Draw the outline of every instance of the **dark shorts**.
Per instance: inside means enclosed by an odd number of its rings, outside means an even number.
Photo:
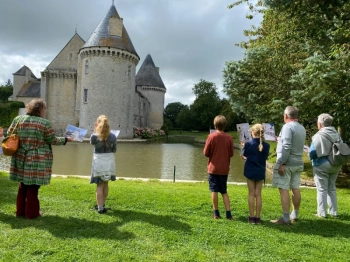
[[[226,194],[227,192],[227,183],[228,175],[221,175],[209,174],[208,178],[209,184],[209,190],[212,192],[219,192],[222,194]]]

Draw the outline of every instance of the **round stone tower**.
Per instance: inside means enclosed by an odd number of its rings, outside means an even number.
[[[79,126],[88,130],[91,134],[94,129],[94,123],[99,115],[104,114],[110,119],[111,129],[120,130],[119,138],[133,138],[133,114],[135,87],[135,73],[136,67],[140,59],[123,24],[123,20],[118,14],[113,3],[111,7],[99,24],[88,40],[80,50],[79,54],[78,77],[78,89],[80,101],[77,101],[79,116]]]
[[[155,129],[159,129],[163,126],[164,103],[166,88],[160,76],[159,71],[159,67],[156,67],[150,54],[148,54],[141,66],[136,76],[136,90],[145,97],[148,101],[150,106],[147,121],[148,127]]]

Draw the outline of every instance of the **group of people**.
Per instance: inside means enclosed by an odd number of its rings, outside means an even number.
[[[303,157],[306,134],[306,130],[298,121],[299,110],[292,106],[287,106],[283,112],[284,124],[276,140],[277,144],[276,152],[277,158],[273,170],[272,185],[279,189],[282,211],[282,217],[270,221],[278,225],[291,225],[291,222],[297,222],[301,200],[300,187],[300,176],[304,168]],[[332,148],[332,144],[338,141],[342,141],[337,131],[332,125],[333,117],[328,114],[320,114],[317,120],[318,131],[312,138],[312,142],[308,154],[313,166],[313,173],[317,191],[317,211],[316,216],[324,218],[328,215],[334,217],[338,216],[337,210],[336,181],[341,166],[332,166],[328,160],[328,156]],[[234,153],[232,136],[223,132],[227,123],[224,116],[220,115],[215,117],[214,124],[216,131],[208,136],[203,152],[208,159],[208,178],[214,212],[213,216],[215,220],[221,218],[218,208],[218,193],[221,193],[226,211],[226,218],[232,220],[229,197],[227,191],[227,181],[229,170],[230,160]],[[244,175],[247,179],[249,215],[248,222],[254,224],[261,224],[260,214],[262,207],[262,200],[261,193],[266,171],[266,161],[269,155],[270,145],[264,141],[264,127],[260,124],[254,124],[250,130],[252,137],[251,141],[242,144],[242,150],[241,157],[245,160]]]
[[[45,119],[46,111],[46,102],[42,99],[33,99],[26,107],[26,115],[15,117],[8,130],[8,134],[15,132],[19,137],[19,147],[16,153],[12,155],[9,177],[12,181],[19,182],[16,204],[16,216],[32,219],[42,215],[38,194],[40,186],[50,184],[53,160],[52,145],[64,145],[75,140],[71,137],[57,137],[49,120]],[[298,109],[289,105],[284,111],[283,116],[285,122],[277,138],[277,160],[273,170],[272,184],[279,189],[282,208],[282,217],[270,222],[281,225],[288,225],[297,221],[301,198],[299,187],[300,183],[300,175],[304,167],[302,158],[306,135],[305,129],[298,121]],[[341,166],[334,166],[330,164],[327,158],[333,143],[341,139],[335,128],[331,126],[333,118],[328,114],[322,114],[318,117],[317,126],[319,131],[313,136],[309,154],[312,163],[315,183],[317,188],[317,216],[325,218],[327,214],[333,217],[337,217],[337,202],[335,182]],[[208,179],[215,219],[221,218],[218,206],[218,192],[222,195],[227,219],[233,220],[227,188],[227,181],[229,170],[230,160],[234,153],[233,139],[231,135],[224,132],[226,125],[226,118],[220,115],[215,117],[214,122],[215,132],[210,134],[206,141],[203,152],[208,159]],[[116,169],[114,153],[117,149],[117,137],[111,132],[109,120],[106,115],[101,115],[96,119],[94,132],[90,138],[90,142],[94,147],[90,184],[96,184],[96,204],[95,208],[99,214],[107,213],[108,209],[105,205],[108,194],[108,181],[116,181]],[[260,124],[254,124],[250,130],[252,137],[251,141],[242,144],[242,157],[245,161],[244,170],[244,175],[247,179],[249,215],[248,220],[250,224],[261,224],[260,214],[262,207],[262,200],[261,193],[266,170],[266,161],[269,155],[270,145],[264,141],[264,127]],[[3,130],[0,126],[0,138],[3,137]],[[290,201],[289,189],[293,193]],[[292,202],[292,211],[290,214],[290,202]]]
[[[17,151],[12,155],[9,176],[11,181],[19,182],[16,203],[16,216],[31,219],[35,218],[43,214],[40,208],[40,203],[38,197],[38,191],[42,185],[49,185],[51,178],[53,160],[52,145],[66,145],[66,143],[74,141],[74,137],[57,137],[50,121],[45,118],[47,108],[44,99],[34,99],[26,105],[26,115],[17,116],[13,120],[7,132],[9,135],[13,132],[19,136],[19,146]],[[106,116],[102,115],[97,118],[94,132],[90,138],[90,142],[94,147],[91,177],[90,183],[96,183],[96,200],[97,204],[94,208],[101,214],[107,212],[108,208],[105,207],[105,202],[108,195],[108,180],[116,180],[115,171],[115,161],[114,154],[117,148],[117,138],[110,130],[109,120]],[[0,137],[3,137],[3,130],[0,126]]]

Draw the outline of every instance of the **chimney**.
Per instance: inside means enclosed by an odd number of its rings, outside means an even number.
[[[24,82],[24,83],[28,83],[29,82],[31,77],[31,73],[30,69],[26,69],[25,77]]]

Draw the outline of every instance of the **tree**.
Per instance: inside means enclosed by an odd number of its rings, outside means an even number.
[[[350,19],[350,1],[334,0],[323,1],[309,0],[298,0],[260,1],[254,6],[253,1],[241,0],[229,6],[230,8],[243,3],[247,3],[251,11],[263,14],[263,21],[260,26],[251,30],[244,30],[249,39],[240,45],[246,49],[244,58],[239,61],[227,62],[224,71],[224,90],[228,95],[234,110],[238,110],[257,122],[269,117],[273,121],[279,119],[281,110],[287,105],[297,105],[302,113],[302,121],[307,123],[314,122],[318,114],[325,112],[331,113],[336,117],[335,122],[342,122],[345,128],[350,128],[349,108],[349,81]],[[252,19],[252,14],[247,18]]]
[[[5,85],[5,87],[9,88],[13,88],[13,86],[10,79],[9,78]]]
[[[196,97],[195,101],[193,103],[190,107],[191,114],[197,117],[194,119],[197,130],[208,130],[213,127],[213,121],[214,117],[220,113],[221,107],[220,100],[215,83],[209,82],[201,79],[199,83],[195,84],[192,90]]]
[[[13,94],[13,88],[11,87],[12,88],[1,86],[0,87],[0,101],[7,102],[9,97]]]
[[[200,98],[201,96],[209,94],[214,96],[214,98],[219,98],[218,95],[217,89],[215,83],[200,79],[200,82],[196,84],[194,84],[194,86],[192,89],[193,94],[196,96],[196,99]]]
[[[187,105],[183,110],[180,111],[176,120],[176,125],[182,129],[180,130],[190,130],[194,129],[195,125],[194,122],[195,119],[192,113],[188,107]]]
[[[165,116],[162,127],[161,126],[161,130],[163,130],[166,134],[167,136],[169,132],[169,130],[173,129],[172,128],[172,124],[171,121],[167,118]]]
[[[241,122],[246,122],[246,120],[243,115],[240,115],[233,111],[230,102],[226,99],[225,98],[221,100],[221,110],[220,115],[226,116],[225,117],[227,121],[226,130],[231,130],[229,131],[236,130],[236,124],[243,123]]]
[[[164,112],[164,116],[168,119],[169,119],[172,124],[173,127],[177,126],[176,121],[177,118],[179,114],[182,110],[186,108],[188,109],[188,106],[183,104],[179,102],[172,102],[174,103],[170,103],[165,107]]]

